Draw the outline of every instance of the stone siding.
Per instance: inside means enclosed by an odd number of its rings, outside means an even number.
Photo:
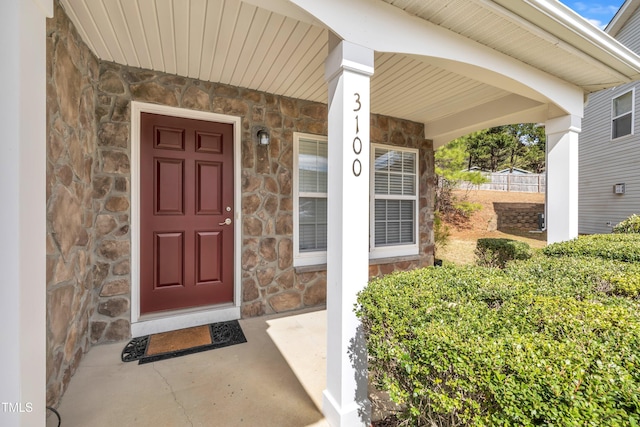
[[[538,230],[538,215],[545,213],[545,205],[537,203],[502,203],[494,202],[494,208],[497,218],[497,226],[498,230],[512,229],[531,230]]]
[[[131,295],[131,100],[237,116],[241,118],[241,150],[242,236],[241,261],[242,317],[250,317],[323,305],[326,300],[326,272],[323,266],[300,269],[293,268],[293,132],[327,135],[327,105],[283,97],[257,91],[99,61],[81,40],[59,3],[55,0],[55,16],[47,21],[47,380],[47,405],[56,406],[83,356],[93,344],[125,340],[130,337]],[[371,262],[370,277],[433,264],[434,156],[432,142],[424,140],[424,130],[421,124],[373,114],[371,118],[371,142],[419,149],[419,215],[420,255]],[[272,143],[266,147],[256,145],[254,136],[258,126],[269,128]]]
[[[95,285],[101,281],[94,270],[93,207],[94,202],[93,175],[96,149],[95,90],[99,69],[98,61],[82,41],[63,11],[56,1],[54,18],[47,20],[47,157],[46,172],[47,240],[46,245],[47,333],[46,338],[47,360],[47,405],[55,407],[83,356],[90,348],[90,320],[97,301]]]
[[[106,198],[123,197],[122,210],[117,212],[106,211],[98,213],[109,217],[112,231],[124,230],[116,236],[98,236],[98,247],[123,245],[111,258],[103,257],[106,263],[128,263],[129,256],[128,214],[130,166],[130,101],[135,100],[204,111],[240,116],[242,120],[242,298],[242,316],[249,317],[298,309],[324,304],[326,297],[326,273],[321,268],[315,271],[296,272],[293,266],[293,201],[292,197],[293,133],[298,132],[327,135],[327,105],[277,96],[252,90],[102,62],[98,86],[97,109],[100,161],[95,178],[119,180],[127,184],[122,191],[112,192]],[[371,142],[420,148],[420,216],[421,256],[404,258],[388,265],[378,263],[370,268],[373,276],[391,271],[432,264],[433,174],[433,144],[423,139],[423,125],[388,117],[371,115]],[[99,306],[104,307],[117,298],[115,312],[100,311],[94,319],[94,331],[106,330],[114,320],[121,321],[123,336],[93,336],[98,341],[127,338],[125,324],[129,316],[128,297],[129,277],[115,276],[112,269],[108,269],[107,282],[116,281],[124,291],[116,296],[101,293]],[[258,126],[268,127],[272,143],[266,147],[256,146],[253,133]]]

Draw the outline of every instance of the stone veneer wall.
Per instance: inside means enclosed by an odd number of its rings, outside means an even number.
[[[93,291],[97,281],[93,269],[94,247],[93,234],[94,218],[93,211],[95,203],[92,184],[96,147],[95,90],[99,69],[98,61],[82,41],[58,3],[56,1],[54,18],[47,20],[47,158],[46,171],[47,225],[46,258],[47,328],[46,344],[47,354],[47,405],[55,406],[66,388],[80,361],[90,346],[89,330],[90,319],[97,303],[97,294]]]
[[[326,301],[326,273],[323,266],[296,270],[293,266],[293,201],[292,196],[293,132],[327,135],[327,106],[236,87],[98,61],[82,41],[64,11],[56,0],[54,18],[47,21],[47,382],[47,405],[56,406],[84,354],[92,344],[122,340],[130,337],[130,247],[131,243],[130,220],[130,101],[135,100],[238,116],[242,117],[242,316],[249,317],[321,305]],[[432,143],[423,139],[423,125],[389,117],[371,115],[371,142],[420,148],[420,256],[371,262],[370,277],[433,264],[433,234],[434,168]],[[272,143],[267,147],[256,147],[252,133],[258,125],[270,128]]]
[[[298,132],[327,135],[327,105],[277,96],[252,90],[108,63],[101,63],[96,112],[99,125],[98,134],[99,158],[95,178],[107,199],[103,211],[99,212],[96,234],[99,269],[107,274],[105,279],[110,291],[101,291],[99,309],[92,323],[92,341],[97,342],[125,339],[128,335],[130,285],[128,271],[130,252],[129,216],[130,142],[130,101],[134,100],[238,116],[242,118],[242,298],[242,316],[249,317],[325,304],[326,295],[326,272],[321,269],[298,271],[293,267],[293,202],[292,195],[293,133]],[[370,268],[370,275],[384,274],[396,270],[428,265],[433,263],[433,150],[431,142],[424,141],[422,124],[372,114],[371,123],[371,142],[420,148],[420,222],[421,256],[398,259],[389,264],[377,263]],[[256,126],[266,126],[271,132],[271,144],[267,147],[257,147],[252,134]],[[112,328],[121,331],[119,335],[103,335]]]

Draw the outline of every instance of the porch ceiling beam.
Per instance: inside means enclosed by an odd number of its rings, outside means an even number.
[[[583,90],[577,86],[533,67],[484,45],[407,13],[400,9],[384,2],[373,2],[365,0],[289,0],[320,20],[341,38],[381,52],[395,52],[423,57],[424,61],[479,81],[544,103],[551,102],[556,104],[564,111],[581,116],[583,112]]]
[[[548,115],[548,105],[513,94],[457,113],[425,124],[425,137],[432,140],[435,148],[439,147],[456,138],[478,130],[505,124],[528,122],[544,122]]]

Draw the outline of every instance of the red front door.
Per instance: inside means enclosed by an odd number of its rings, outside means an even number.
[[[233,192],[233,126],[229,124],[141,113],[140,156],[141,197],[140,204],[140,314],[233,302],[234,293],[233,276],[234,239],[233,232],[234,205]]]

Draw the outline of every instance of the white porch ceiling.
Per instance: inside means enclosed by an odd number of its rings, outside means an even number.
[[[290,97],[327,103],[327,89],[324,77],[324,62],[328,52],[328,30],[312,17],[284,0],[261,1],[251,0],[60,0],[89,48],[102,60],[248,88]],[[522,1],[504,0],[505,6],[489,0],[382,0],[412,15],[422,18],[581,87],[587,92],[629,81],[624,71],[610,67],[582,46],[578,49],[573,43],[575,34],[568,34],[562,25],[551,35],[520,15]],[[440,68],[420,58],[390,52],[376,52],[375,71],[371,84],[371,111],[427,124],[510,97],[510,92]],[[531,12],[532,19],[543,19]]]

